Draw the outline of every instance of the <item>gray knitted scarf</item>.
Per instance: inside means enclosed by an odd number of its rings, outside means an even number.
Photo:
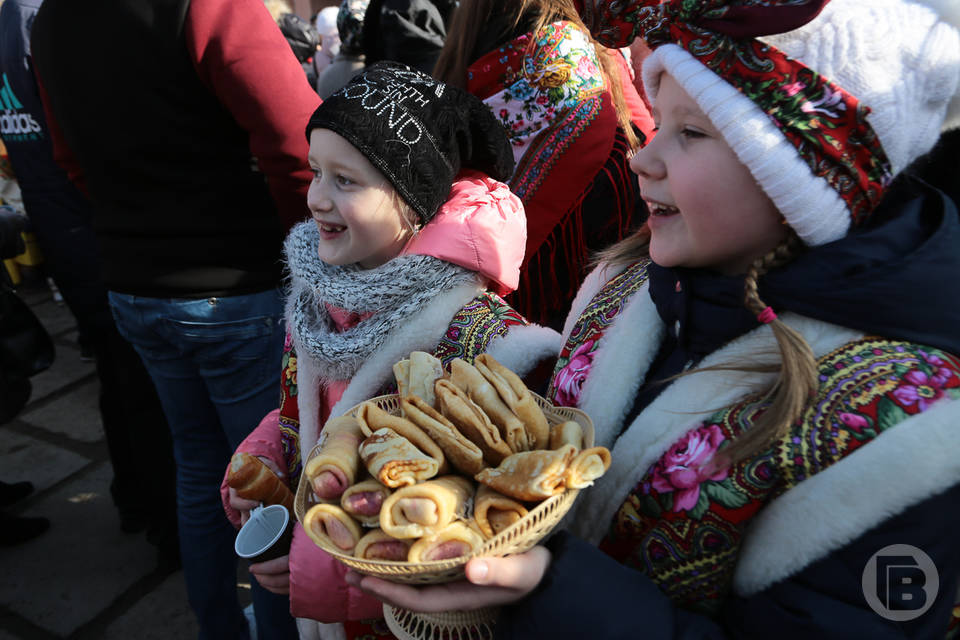
[[[480,283],[474,272],[431,256],[417,255],[400,256],[376,268],[364,269],[355,264],[339,266],[327,264],[318,258],[318,231],[314,222],[308,221],[299,224],[292,229],[285,242],[286,258],[290,274],[291,291],[287,303],[287,316],[300,356],[309,356],[317,363],[325,380],[350,380],[369,356],[382,345],[390,331],[414,313],[426,307],[434,297],[459,285]],[[347,331],[337,332],[327,309],[327,304],[358,314],[373,312],[371,316]]]

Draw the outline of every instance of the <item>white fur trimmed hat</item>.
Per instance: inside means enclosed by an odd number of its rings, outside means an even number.
[[[934,146],[942,129],[960,125],[960,0],[750,0],[710,0],[694,3],[671,0],[663,4],[648,1],[633,14],[634,33],[644,37],[655,51],[644,61],[643,78],[648,97],[655,101],[661,72],[668,72],[700,106],[792,227],[807,245],[821,245],[840,238],[872,212],[893,176]]]

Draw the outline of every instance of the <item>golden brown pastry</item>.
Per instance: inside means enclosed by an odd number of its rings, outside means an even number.
[[[480,354],[475,359],[474,364],[484,377],[493,385],[504,402],[517,417],[522,421],[525,427],[530,450],[547,448],[549,438],[549,426],[545,416],[529,390],[516,373],[505,367],[488,354]]]
[[[426,455],[405,438],[388,428],[381,428],[361,443],[359,449],[360,456],[371,475],[382,484],[391,488],[412,485],[436,476],[439,472],[439,465],[436,458]]]
[[[380,525],[385,533],[400,539],[415,538],[439,531],[456,518],[465,514],[469,498],[473,496],[473,487],[470,479],[460,476],[450,475],[397,490],[383,504],[380,514]]]
[[[375,528],[366,533],[357,543],[354,552],[354,557],[370,560],[406,561],[410,547],[414,541],[409,539],[403,540],[397,539],[388,535],[379,528]]]
[[[564,482],[567,488],[581,489],[592,485],[594,481],[602,476],[611,465],[611,455],[608,449],[604,447],[593,447],[579,452],[569,463]]]
[[[470,554],[480,549],[484,543],[484,539],[479,533],[466,523],[461,521],[456,521],[439,531],[425,536],[413,543],[409,550],[407,558],[408,562],[429,562],[462,557]]]
[[[495,466],[512,453],[506,442],[501,438],[499,430],[495,427],[480,407],[475,404],[462,389],[447,380],[437,380],[435,388],[441,414],[448,418],[458,431],[480,448],[487,464]]]
[[[352,553],[362,533],[358,524],[338,506],[323,503],[315,505],[308,510],[304,517],[303,526],[309,537],[317,544],[321,546],[331,546],[345,553]]]
[[[579,451],[583,446],[583,433],[581,425],[574,421],[568,421],[554,425],[550,429],[549,449],[558,449],[566,444],[573,444]]]
[[[483,452],[471,441],[458,431],[456,427],[445,417],[417,396],[409,396],[401,400],[401,406],[406,417],[419,427],[442,449],[446,459],[456,469],[472,476],[487,466],[483,459]]]
[[[280,504],[286,507],[291,512],[293,508],[293,494],[284,482],[274,472],[255,456],[244,452],[237,452],[232,457],[227,479],[228,485],[236,490],[238,496],[245,499],[259,501],[266,505]]]
[[[431,438],[412,422],[402,417],[392,415],[381,409],[373,402],[364,402],[357,411],[357,418],[364,436],[368,437],[378,430],[384,428],[388,428],[406,439],[426,455],[433,458],[437,461],[440,474],[446,473],[449,469],[442,450]]]
[[[478,528],[486,538],[490,538],[499,533],[525,516],[528,512],[525,506],[518,501],[501,494],[485,485],[479,484],[474,503],[474,519]]]
[[[307,462],[304,471],[316,495],[323,500],[337,500],[347,488],[355,481],[359,465],[358,445],[364,438],[357,419],[348,415],[330,419],[324,426],[319,437],[320,448],[317,454]]]
[[[565,445],[558,450],[542,450],[517,453],[510,456],[496,468],[487,468],[475,476],[476,480],[507,496],[528,501],[538,501],[563,492],[565,488],[565,478],[567,467],[578,451],[573,445]]]
[[[394,365],[393,370],[397,383],[399,396],[404,397],[411,395],[419,397],[432,407],[437,408],[434,390],[434,384],[436,380],[445,376],[444,368],[441,361],[429,353],[418,351],[413,351],[409,358],[400,361]]]
[[[470,399],[479,406],[500,431],[501,436],[513,452],[529,450],[528,438],[524,424],[503,401],[495,388],[477,368],[460,358],[456,358],[450,362],[451,373],[450,381],[461,389],[466,392]]]
[[[379,524],[379,514],[383,503],[390,494],[391,490],[376,480],[368,479],[353,485],[343,492],[340,503],[345,512],[362,524],[370,526]]]

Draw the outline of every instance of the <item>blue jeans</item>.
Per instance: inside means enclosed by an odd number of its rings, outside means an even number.
[[[238,559],[233,548],[235,532],[223,513],[219,488],[232,453],[264,415],[278,406],[278,379],[283,342],[282,297],[278,289],[254,294],[208,299],[171,299],[142,297],[110,292],[109,298],[118,329],[139,353],[155,384],[171,430],[176,467],[178,524],[182,562],[190,604],[198,620],[201,640],[234,640],[248,638],[247,624],[238,603],[236,581]],[[266,592],[250,577],[259,640],[298,638],[294,621],[289,613],[289,598]]]

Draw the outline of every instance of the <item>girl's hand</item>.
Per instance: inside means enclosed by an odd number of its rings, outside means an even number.
[[[289,567],[289,555],[285,555],[268,561],[249,565],[249,569],[251,573],[262,587],[271,592],[276,594],[285,595],[289,594],[289,582],[290,578]]]
[[[551,560],[551,554],[545,547],[537,546],[525,553],[501,558],[473,558],[467,564],[465,570],[467,579],[451,583],[422,587],[399,584],[349,571],[345,576],[347,583],[358,588],[392,606],[424,613],[473,609],[510,604],[523,598],[539,584]]]

